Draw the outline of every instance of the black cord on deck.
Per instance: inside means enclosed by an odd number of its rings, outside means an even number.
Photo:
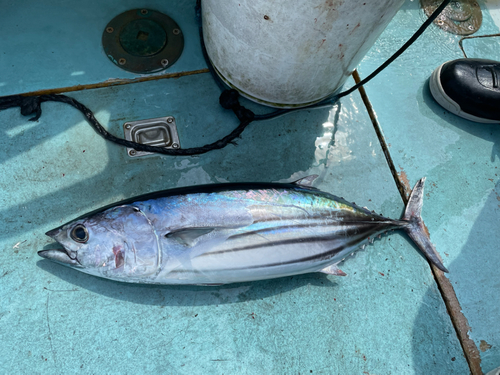
[[[301,110],[314,109],[328,105],[332,105],[341,98],[350,94],[367,83],[377,75],[395,60],[411,46],[423,33],[427,28],[439,15],[450,2],[452,0],[444,0],[441,4],[422,25],[403,46],[399,49],[387,60],[367,77],[349,89],[343,92],[333,94],[317,103],[298,108],[286,109],[281,109],[267,114],[259,115],[255,115],[254,121],[269,119],[296,111]],[[219,87],[224,87],[224,84],[212,68],[210,70]],[[202,47],[207,64],[211,67],[202,37],[201,41]],[[202,36],[202,27],[200,22],[200,35]],[[199,0],[198,1],[197,6],[199,6]]]
[[[423,33],[427,28],[437,17],[444,9],[450,2],[452,0],[444,0],[441,4],[422,25],[404,45],[395,53],[378,68],[367,77],[354,86],[338,95],[339,99],[340,98],[347,95],[351,93],[367,83],[373,78],[377,75],[389,65],[396,59],[418,39]]]
[[[0,98],[0,110],[15,107],[21,107],[21,113],[25,116],[36,114],[28,121],[37,121],[42,114],[41,103],[51,101],[64,103],[72,106],[82,112],[90,124],[97,133],[105,139],[119,145],[126,147],[133,148],[138,151],[153,152],[168,155],[199,155],[214,150],[223,148],[239,137],[246,127],[251,121],[251,117],[248,118],[243,115],[240,125],[227,136],[215,142],[199,147],[184,149],[166,149],[162,147],[150,146],[130,141],[116,137],[105,129],[86,106],[74,99],[65,95],[60,95],[53,94],[38,96],[26,97],[19,95],[11,96]]]
[[[444,0],[441,4],[408,41],[384,63],[366,78],[351,88],[341,93],[332,95],[318,103],[305,107],[293,109],[281,109],[265,114],[257,115],[243,106],[239,102],[239,94],[235,89],[227,90],[225,85],[215,71],[210,62],[204,44],[201,17],[201,7],[200,0],[198,0],[196,6],[196,15],[199,23],[200,37],[203,53],[210,71],[216,82],[223,91],[219,99],[221,106],[232,110],[240,121],[238,127],[225,137],[215,142],[199,147],[184,149],[165,149],[164,147],[150,146],[130,141],[116,137],[107,131],[97,120],[89,109],[81,103],[74,99],[65,95],[59,95],[53,94],[49,95],[31,96],[14,95],[0,98],[0,110],[16,107],[20,107],[21,114],[25,116],[35,115],[28,121],[37,121],[42,113],[41,103],[51,101],[60,102],[68,104],[82,112],[96,132],[105,139],[122,146],[132,148],[138,151],[152,152],[168,155],[198,155],[210,151],[224,148],[229,144],[235,144],[234,140],[239,137],[248,125],[253,121],[270,119],[279,116],[298,110],[311,109],[333,104],[340,98],[351,93],[368,82],[384,69],[405,51],[426,29],[448,4],[452,0]]]

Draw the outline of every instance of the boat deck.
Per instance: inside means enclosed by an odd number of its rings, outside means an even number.
[[[80,112],[62,103],[43,103],[41,119],[32,123],[16,108],[0,111],[1,232],[0,237],[0,373],[333,374],[481,374],[500,366],[500,301],[498,269],[500,262],[500,126],[473,123],[448,113],[431,98],[427,81],[433,70],[445,61],[463,57],[456,36],[431,25],[416,43],[365,87],[364,95],[357,91],[329,108],[299,111],[276,119],[250,124],[235,145],[194,157],[166,156],[128,157],[126,149],[106,141],[93,131]],[[162,189],[209,183],[257,181],[293,181],[311,174],[319,175],[313,186],[346,198],[392,218],[400,218],[408,190],[420,177],[427,177],[423,219],[449,273],[445,275],[431,267],[405,234],[395,233],[383,237],[340,264],[347,277],[310,274],[267,281],[212,287],[146,286],[120,283],[89,276],[40,258],[36,252],[53,242],[43,233],[89,211],[125,198]],[[31,93],[63,93],[85,104],[108,131],[122,138],[124,122],[168,116],[175,117],[182,149],[207,144],[225,136],[238,125],[234,115],[217,104],[220,92],[209,73],[200,48],[193,1],[95,1],[43,4],[30,0],[21,7],[10,1],[2,7],[0,62],[0,96]],[[125,72],[111,63],[102,51],[101,35],[109,20],[124,11],[140,7],[161,11],[176,20],[185,35],[185,49],[180,59],[165,72],[146,76]],[[403,44],[426,19],[418,1],[408,0],[358,67],[359,77],[367,76]],[[500,60],[500,37],[464,40],[467,56]],[[476,36],[500,32],[500,1],[482,2],[483,24]]]

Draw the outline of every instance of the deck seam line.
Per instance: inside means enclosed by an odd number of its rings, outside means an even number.
[[[362,99],[372,123],[383,152],[392,175],[394,179],[398,190],[400,194],[405,205],[406,206],[408,202],[409,193],[407,192],[407,188],[404,184],[400,179],[396,170],[394,164],[390,155],[386,141],[379,123],[370,101],[363,86],[358,89]],[[357,85],[361,80],[361,79],[357,70],[354,70],[352,75]]]
[[[472,375],[482,375],[481,362],[479,351],[475,343],[468,335],[470,328],[467,318],[464,315],[452,284],[442,271],[432,264],[430,264],[432,273],[446,307],[456,334],[458,338],[467,361]],[[360,86],[358,90],[374,127],[376,133],[392,175],[405,206],[408,202],[409,192],[410,187],[405,186],[397,172],[392,159],[384,136],[382,130],[370,101],[363,86]],[[354,70],[352,75],[357,85],[361,80],[358,71]]]
[[[123,85],[166,79],[179,78],[187,76],[200,74],[209,73],[209,69],[203,69],[174,73],[134,78],[130,79],[109,79],[103,82],[58,88],[39,90],[28,92],[9,95],[0,95],[0,98],[8,96],[18,95],[25,96],[34,96],[75,92],[84,90],[104,88]]]

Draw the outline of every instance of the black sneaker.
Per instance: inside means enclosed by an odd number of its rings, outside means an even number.
[[[437,102],[446,109],[455,114],[469,120],[482,123],[500,123],[500,62],[483,59],[470,59],[460,59],[447,62],[438,67],[433,73],[429,81],[431,94]]]

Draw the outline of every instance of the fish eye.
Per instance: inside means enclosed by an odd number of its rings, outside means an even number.
[[[88,241],[89,237],[88,231],[87,230],[85,226],[81,224],[77,224],[71,231],[70,235],[73,240],[80,243],[84,243]]]

